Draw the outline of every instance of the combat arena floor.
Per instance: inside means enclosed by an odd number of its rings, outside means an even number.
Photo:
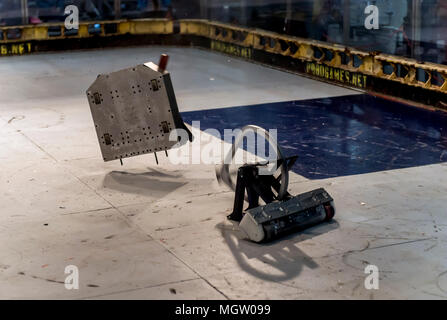
[[[155,46],[134,48],[43,54],[2,58],[0,66],[0,298],[113,299],[120,298],[153,299],[382,299],[447,299],[447,164],[446,115],[414,109],[345,89],[203,50]],[[185,121],[201,120],[203,128],[237,127],[249,122],[278,129],[280,144],[291,152],[301,156],[291,175],[290,193],[296,194],[318,187],[325,187],[335,199],[337,214],[333,222],[262,245],[248,242],[226,218],[232,208],[234,194],[216,183],[213,165],[173,165],[160,154],[158,166],[152,154],[126,160],[123,167],[118,161],[106,163],[102,160],[85,93],[97,75],[149,61],[158,61],[159,53],[168,53],[171,57],[169,65],[178,102]],[[364,268],[370,264],[378,266],[380,273],[380,290],[366,290]],[[66,290],[63,284],[67,265],[79,266],[80,290]]]

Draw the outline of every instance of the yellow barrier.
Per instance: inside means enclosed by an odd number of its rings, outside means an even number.
[[[221,42],[230,43],[243,47],[247,47],[275,54],[286,56],[306,62],[310,62],[327,66],[328,74],[325,73],[325,78],[331,79],[330,71],[335,67],[334,72],[338,72],[338,69],[348,72],[348,83],[358,87],[363,87],[367,78],[352,77],[357,73],[378,78],[399,82],[403,84],[445,93],[447,92],[447,66],[430,63],[421,63],[411,59],[378,53],[369,53],[340,45],[293,37],[257,29],[242,28],[230,25],[202,20],[180,20],[180,29],[182,34],[188,35],[204,36]],[[418,73],[423,75],[424,81],[418,81]]]
[[[63,23],[48,23],[36,25],[31,25],[7,27],[1,27],[2,38],[0,38],[0,44],[4,44],[35,40],[47,40],[71,38],[84,38],[96,36],[108,36],[126,34],[173,34],[173,21],[165,19],[135,19],[133,20],[122,20],[102,21],[80,22],[78,32],[73,32],[70,30],[66,30]],[[116,28],[107,28],[110,26],[116,26]],[[8,39],[9,33],[13,35]]]
[[[417,62],[416,60],[378,53],[369,53],[339,45],[289,36],[258,29],[246,28],[204,20],[185,20],[178,20],[181,35],[205,37],[211,40],[211,48],[213,49],[251,59],[253,50],[257,50],[289,57],[307,63],[306,70],[310,73],[329,80],[334,80],[363,88],[367,81],[359,75],[371,76],[443,93],[447,93],[447,66],[430,63]],[[26,41],[33,41],[72,38],[86,38],[96,36],[110,36],[128,34],[138,35],[151,34],[165,35],[174,33],[174,22],[166,19],[135,19],[131,20],[122,20],[91,22],[80,22],[78,32],[71,32],[65,29],[62,23],[6,27],[0,28],[0,55],[30,53],[30,44]],[[339,76],[343,71],[343,77]]]

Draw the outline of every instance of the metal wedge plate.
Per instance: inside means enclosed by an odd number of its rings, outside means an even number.
[[[186,129],[179,113],[169,73],[165,71],[159,73],[158,66],[150,62],[138,66],[99,76],[87,91],[87,95],[104,162],[113,160],[170,149],[179,141],[169,141],[170,132],[175,129]]]

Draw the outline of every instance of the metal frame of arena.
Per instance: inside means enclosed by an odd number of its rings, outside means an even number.
[[[165,45],[185,45],[202,47],[298,73],[320,80],[363,90],[380,95],[394,96],[398,99],[424,104],[447,110],[447,66],[375,52],[366,52],[340,45],[279,34],[263,30],[242,27],[205,20],[132,19],[128,20],[81,22],[78,29],[66,30],[63,23],[48,23],[36,25],[10,26],[0,28],[0,56],[19,55],[35,52],[95,48],[119,46],[158,44]]]

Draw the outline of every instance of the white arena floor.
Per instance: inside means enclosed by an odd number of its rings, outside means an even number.
[[[0,299],[363,299],[447,299],[447,163],[319,180],[310,180],[291,172],[290,193],[296,194],[323,186],[335,200],[337,211],[335,220],[263,245],[249,242],[226,217],[232,210],[234,193],[217,183],[213,165],[173,165],[160,153],[158,166],[151,154],[124,160],[124,167],[117,161],[103,163],[85,91],[99,73],[106,73],[150,61],[158,62],[160,53],[170,54],[170,71],[180,111],[202,110],[274,102],[353,95],[357,92],[200,49],[150,46],[146,47],[41,54],[0,58],[0,229]],[[371,263],[380,268],[380,290],[366,290],[364,267]],[[66,290],[64,284],[66,265],[79,266],[80,290]]]

